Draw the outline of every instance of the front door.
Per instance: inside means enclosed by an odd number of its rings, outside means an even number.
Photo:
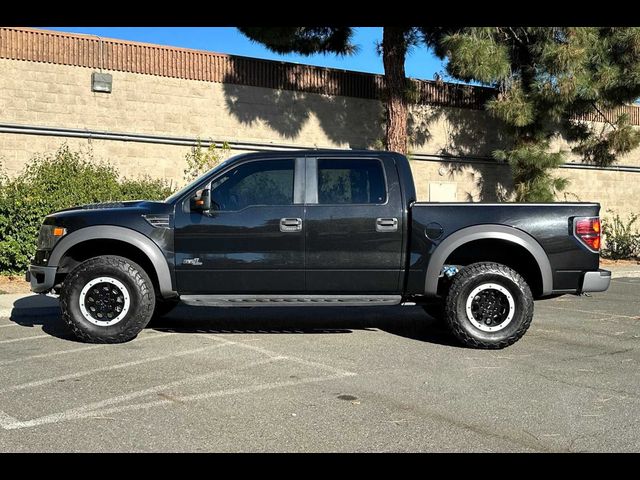
[[[305,222],[306,242],[306,291],[311,294],[398,294],[402,259],[403,224],[402,207],[394,161],[390,159],[364,158],[360,157],[348,158],[319,157],[307,159],[306,188],[307,206]]]
[[[248,160],[232,167],[212,180],[210,185],[211,209],[208,213],[190,211],[188,207],[176,206],[175,241],[176,279],[179,292],[186,295],[240,293],[304,293],[304,210],[301,177],[304,173],[304,159],[284,158],[276,159]]]

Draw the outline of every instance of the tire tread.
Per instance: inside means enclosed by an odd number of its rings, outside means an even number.
[[[123,343],[135,338],[149,322],[155,305],[155,296],[151,280],[144,270],[134,262],[124,257],[108,255],[91,258],[81,263],[71,272],[67,276],[64,281],[60,298],[60,303],[63,321],[79,340],[89,343]],[[80,327],[71,312],[70,303],[71,291],[74,283],[80,275],[97,268],[103,267],[106,265],[119,269],[133,280],[143,301],[124,329],[117,334],[103,335],[94,334]]]
[[[533,299],[530,288],[522,276],[512,269],[502,264],[491,262],[479,262],[463,268],[454,278],[446,298],[445,307],[445,318],[450,330],[457,339],[466,346],[478,349],[503,349],[518,341],[527,331],[532,321],[533,315]],[[498,342],[490,342],[472,336],[462,327],[457,315],[456,308],[457,301],[463,287],[473,278],[486,273],[499,274],[508,278],[525,292],[524,320],[513,334],[507,338]]]

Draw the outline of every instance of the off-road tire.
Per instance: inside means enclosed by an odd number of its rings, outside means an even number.
[[[155,306],[155,294],[152,282],[147,273],[138,264],[124,257],[108,255],[91,258],[81,263],[66,276],[61,289],[60,302],[63,320],[79,340],[90,343],[121,343],[129,341],[136,337],[145,327],[152,317]],[[82,313],[79,303],[81,291],[87,284],[98,277],[111,277],[122,283],[129,292],[130,306],[125,316],[115,324],[107,326],[97,325],[87,320]]]
[[[522,337],[530,326],[533,316],[533,296],[529,286],[522,276],[512,269],[504,265],[490,262],[470,264],[458,272],[454,277],[447,295],[445,305],[445,317],[447,325],[454,336],[463,344],[468,347],[482,349],[501,349],[513,344]],[[486,283],[496,284],[508,290],[513,299],[515,307],[513,318],[502,330],[491,332],[481,330],[474,325],[467,316],[467,300],[474,289]]]

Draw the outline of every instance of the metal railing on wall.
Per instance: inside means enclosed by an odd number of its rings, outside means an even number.
[[[318,147],[309,145],[277,143],[271,142],[202,139],[194,137],[175,136],[93,130],[85,129],[53,127],[38,125],[28,125],[0,123],[0,133],[87,139],[167,145],[178,146],[195,146],[199,145],[206,148],[213,144],[219,147],[226,143],[232,150],[241,151],[276,151],[321,150],[345,150],[334,147]],[[479,164],[488,164],[497,167],[509,167],[508,163],[485,157],[414,153],[407,156],[412,160],[418,161],[455,163],[468,165]],[[560,168],[613,171],[617,172],[640,173],[640,167],[627,165],[614,165],[606,167],[580,163],[568,162],[563,164]]]

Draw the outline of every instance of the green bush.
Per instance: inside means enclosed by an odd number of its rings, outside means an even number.
[[[623,221],[618,214],[617,214],[610,219],[605,217],[602,222],[602,231],[604,243],[602,251],[602,256],[606,258],[615,259],[627,259],[636,258],[640,253],[640,235],[634,225],[638,219],[638,215],[634,214],[630,214],[628,221]]]
[[[163,200],[176,190],[171,183],[167,184],[167,181],[162,179],[154,179],[147,175],[137,179],[131,179],[125,178],[120,182],[119,189],[119,194],[117,200],[138,200],[142,199],[149,200]]]
[[[0,175],[0,273],[16,273],[25,271],[35,251],[38,231],[44,217],[57,210],[79,205],[98,202],[139,199],[160,200],[171,194],[173,189],[166,181],[148,178],[119,180],[118,170],[108,164],[92,161],[90,153],[86,159],[80,152],[72,152],[66,145],[54,153],[35,156],[24,170],[16,178],[10,178],[3,174]]]
[[[229,145],[225,141],[220,148],[212,141],[207,149],[203,147],[199,139],[196,145],[191,148],[189,152],[185,155],[185,160],[187,165],[183,172],[185,182],[188,183],[219,164],[229,155],[230,149]]]

